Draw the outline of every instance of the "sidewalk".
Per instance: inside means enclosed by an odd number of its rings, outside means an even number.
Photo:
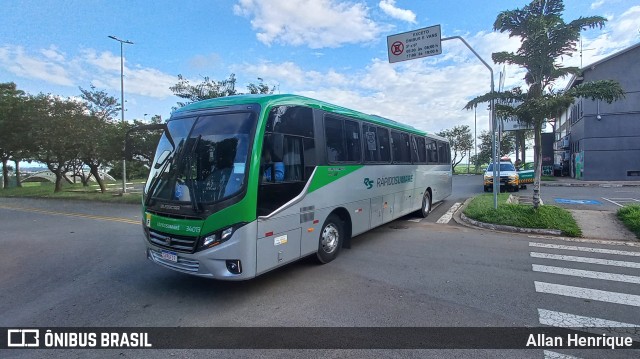
[[[610,211],[582,210],[567,209],[576,221],[582,232],[582,238],[608,240],[614,240],[634,242],[639,241],[634,234],[630,231],[619,221],[614,212]],[[545,229],[523,228],[501,225],[480,222],[467,217],[462,212],[472,198],[468,198],[464,203],[454,214],[453,218],[458,224],[469,227],[483,229],[494,230],[504,232],[520,233],[544,235],[561,236],[560,230],[551,229]],[[520,197],[520,203],[525,204],[530,204],[530,199]]]
[[[579,180],[569,177],[553,177],[557,180],[553,181],[542,181],[540,186],[559,187],[564,187],[562,186],[571,187],[640,187],[640,180],[636,181],[587,181]]]

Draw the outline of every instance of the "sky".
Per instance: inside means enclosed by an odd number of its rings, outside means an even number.
[[[120,45],[108,35],[133,42],[124,46],[125,120],[149,119],[155,114],[167,119],[179,99],[169,90],[180,74],[196,84],[206,76],[220,81],[235,73],[239,92],[247,92],[246,85],[261,78],[278,93],[291,93],[307,96],[364,112],[393,119],[433,133],[459,125],[468,125],[479,133],[489,128],[489,112],[483,107],[474,112],[462,109],[468,101],[491,90],[489,70],[458,40],[443,41],[441,55],[390,64],[387,55],[386,36],[440,24],[443,37],[462,36],[492,68],[497,85],[501,71],[505,74],[504,89],[523,85],[524,72],[520,68],[492,64],[491,52],[516,51],[520,40],[492,31],[498,12],[524,7],[529,1],[499,0],[486,1],[472,0],[443,1],[429,0],[241,0],[134,1],[114,0],[6,1],[0,16],[0,82],[15,82],[20,89],[32,94],[43,92],[64,96],[78,96],[81,88],[97,87],[120,99]],[[563,59],[563,65],[585,66],[640,41],[640,4],[635,0],[565,0],[564,19],[568,22],[582,16],[601,15],[609,20],[603,29],[583,31],[582,53]],[[554,86],[563,89],[568,78]]]

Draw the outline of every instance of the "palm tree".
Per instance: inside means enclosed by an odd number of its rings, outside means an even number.
[[[535,174],[533,198],[534,208],[538,208],[540,201],[540,180],[542,165],[541,131],[546,118],[554,117],[560,110],[565,109],[579,97],[603,100],[610,103],[623,97],[623,90],[617,82],[606,80],[583,83],[566,91],[554,91],[552,87],[555,81],[571,74],[576,75],[580,73],[580,69],[575,67],[563,67],[561,61],[564,56],[570,56],[575,52],[581,31],[591,28],[602,28],[607,20],[601,16],[581,17],[566,24],[562,17],[564,6],[562,0],[533,0],[530,4],[521,9],[503,11],[498,15],[494,25],[494,31],[508,32],[510,37],[519,36],[522,44],[516,53],[500,52],[491,54],[493,61],[498,64],[514,64],[522,67],[526,70],[525,81],[528,88],[526,92],[516,89],[509,91],[485,94],[474,99],[466,105],[464,109],[471,109],[479,103],[487,102],[493,99],[502,99],[505,103],[514,105],[496,106],[496,111],[508,116],[515,116],[521,121],[531,124],[534,130],[534,148]]]

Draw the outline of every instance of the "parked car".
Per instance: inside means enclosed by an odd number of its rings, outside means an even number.
[[[499,163],[500,175],[500,191],[507,190],[515,191],[515,192],[519,191],[519,175],[515,167],[511,161],[502,161]],[[493,162],[487,168],[484,174],[484,191],[488,192],[492,191],[493,187]]]
[[[527,188],[527,184],[533,184],[534,182],[535,173],[534,168],[534,163],[531,162],[523,164],[520,169],[518,169],[519,178],[519,182],[520,188],[525,189]]]

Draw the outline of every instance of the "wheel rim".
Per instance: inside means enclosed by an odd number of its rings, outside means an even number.
[[[430,200],[429,196],[425,196],[423,200],[423,210],[425,213],[429,213],[430,211]]]
[[[325,253],[332,253],[337,247],[339,240],[339,232],[337,228],[333,223],[329,223],[323,230],[321,240],[321,244],[322,248]]]

